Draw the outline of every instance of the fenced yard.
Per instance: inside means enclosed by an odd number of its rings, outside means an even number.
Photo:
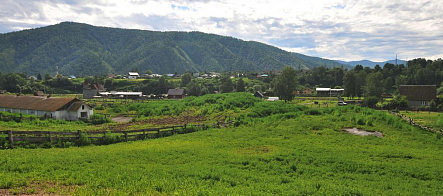
[[[175,134],[182,134],[194,132],[200,130],[206,130],[209,126],[214,128],[230,126],[231,122],[219,122],[216,124],[208,125],[204,124],[190,125],[185,124],[180,126],[171,126],[136,130],[120,131],[92,131],[86,132],[82,131],[72,132],[48,131],[0,131],[0,147],[8,149],[12,149],[18,146],[25,146],[32,147],[36,146],[51,147],[66,147],[74,145],[81,146],[93,144],[98,145],[103,145],[115,143],[149,139],[171,136]]]

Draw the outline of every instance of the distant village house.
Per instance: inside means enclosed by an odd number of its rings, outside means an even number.
[[[102,84],[90,84],[88,83],[83,85],[83,98],[86,99],[91,99],[98,95],[100,91],[101,92],[105,92],[106,90]]]
[[[139,73],[135,72],[129,72],[128,75],[128,79],[136,79],[140,77]]]

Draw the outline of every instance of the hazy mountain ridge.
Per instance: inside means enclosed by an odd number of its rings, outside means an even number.
[[[197,32],[161,32],[142,30],[136,30],[101,27],[97,27],[85,24],[69,22],[65,22],[50,26],[10,33],[0,34],[0,72],[24,72],[29,74],[46,73],[55,73],[58,65],[59,72],[65,75],[91,75],[111,73],[124,74],[133,69],[137,69],[141,71],[151,70],[156,73],[182,73],[186,71],[251,71],[278,70],[286,66],[291,66],[297,69],[308,69],[319,66],[332,67],[338,67],[343,65],[335,61],[288,52],[272,46],[257,42],[240,40],[235,38]]]
[[[353,67],[357,65],[361,65],[364,67],[369,67],[374,68],[377,64],[382,67],[387,63],[396,64],[396,60],[391,60],[383,62],[375,62],[367,60],[355,61],[345,61],[335,60],[339,63],[348,65],[353,66]],[[408,63],[404,60],[397,59],[397,64],[402,64],[406,65]]]

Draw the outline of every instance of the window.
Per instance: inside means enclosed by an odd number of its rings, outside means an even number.
[[[86,109],[85,108],[83,104],[82,106],[82,110]]]
[[[81,112],[81,118],[87,118],[88,116],[87,112]]]
[[[427,106],[427,101],[421,101],[421,105],[423,106]]]

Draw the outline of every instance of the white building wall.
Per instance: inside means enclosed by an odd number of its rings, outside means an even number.
[[[45,113],[48,118],[54,118],[64,120],[78,120],[81,116],[81,112],[87,112],[87,118],[89,119],[93,113],[93,109],[89,106],[85,104],[84,104],[76,111],[70,111],[64,110],[51,112],[51,111],[28,110],[26,109],[5,108],[0,108],[0,111],[7,112],[20,113],[39,116],[45,116]]]

